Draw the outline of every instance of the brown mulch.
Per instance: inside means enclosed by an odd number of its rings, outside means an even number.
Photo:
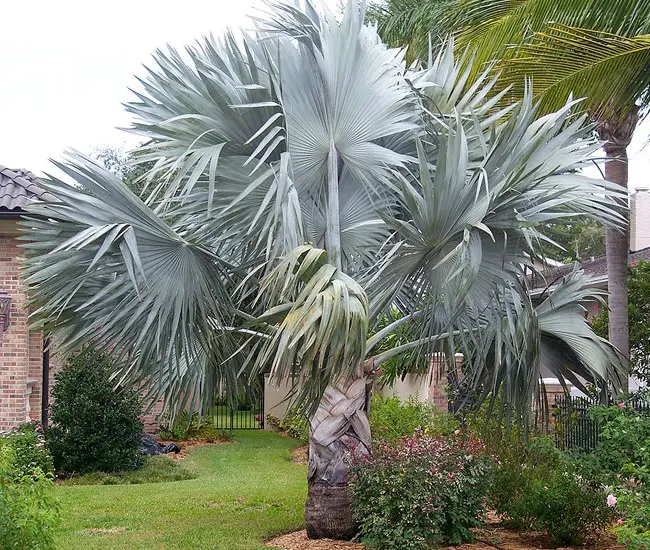
[[[189,449],[197,447],[235,443],[235,441],[209,441],[199,440],[177,441],[170,441],[162,440],[158,442],[163,445],[170,443],[176,443],[181,449],[179,453],[169,453],[164,455],[175,460],[181,460],[187,456]]]
[[[293,462],[297,464],[306,465],[308,462],[308,452],[309,446],[302,446],[291,450],[292,463]]]
[[[364,544],[346,542],[328,539],[310,540],[307,536],[306,531],[302,530],[280,536],[267,542],[267,546],[275,547],[282,550],[364,550]]]
[[[519,532],[508,529],[498,522],[497,518],[491,517],[488,521],[484,529],[476,529],[475,534],[476,539],[474,543],[458,546],[440,547],[440,550],[534,550],[542,549],[573,550],[623,550],[624,546],[617,543],[615,537],[610,534],[606,534],[583,545],[576,547],[557,548],[545,533],[537,532]],[[281,550],[365,550],[364,544],[338,541],[328,539],[314,540],[307,539],[306,531],[302,530],[277,537],[267,542],[267,546],[275,547]]]

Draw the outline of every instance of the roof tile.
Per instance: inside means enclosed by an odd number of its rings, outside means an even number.
[[[24,210],[28,203],[37,200],[47,201],[54,200],[53,196],[41,187],[39,178],[29,171],[22,169],[10,169],[0,165],[0,211],[19,211]]]

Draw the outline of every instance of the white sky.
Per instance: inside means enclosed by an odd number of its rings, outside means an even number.
[[[0,164],[15,168],[26,168],[38,173],[52,169],[48,158],[60,158],[64,149],[72,147],[86,153],[105,145],[120,147],[134,145],[137,138],[115,128],[129,126],[130,118],[120,103],[132,99],[128,87],[139,88],[133,74],[142,74],[142,64],[150,62],[152,51],[168,43],[179,48],[208,33],[220,34],[226,26],[251,28],[245,16],[254,12],[253,6],[260,6],[257,0],[115,0],[103,4],[84,0],[0,0],[0,118]],[[650,186],[650,145],[644,148],[650,134],[650,119],[641,125],[630,148],[630,186]],[[335,0],[324,0],[333,7],[339,3]]]

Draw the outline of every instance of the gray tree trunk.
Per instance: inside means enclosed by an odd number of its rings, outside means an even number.
[[[353,520],[347,484],[350,458],[352,454],[369,455],[371,450],[370,428],[367,416],[368,391],[367,387],[368,379],[364,375],[352,380],[342,380],[334,386],[328,386],[316,412],[310,423],[310,435],[308,477],[308,496],[305,509],[307,531],[309,538],[326,538],[349,540],[357,533],[357,528]]]
[[[606,250],[608,285],[609,301],[609,340],[619,351],[629,358],[629,338],[627,281],[629,242],[629,225],[622,230],[606,229]],[[605,176],[608,181],[618,184],[627,191],[628,181],[628,166],[627,147],[630,143],[638,118],[638,112],[634,111],[626,116],[604,120],[598,123],[597,130],[601,139],[605,141],[604,148],[607,158],[605,166]],[[626,211],[627,222],[629,222],[629,216]],[[627,379],[624,387],[627,391]]]

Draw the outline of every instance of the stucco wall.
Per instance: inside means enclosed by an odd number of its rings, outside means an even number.
[[[630,196],[630,250],[634,252],[650,246],[650,190],[647,188],[637,188],[636,192]]]
[[[292,387],[292,381],[289,379],[276,383],[276,381],[271,381],[268,373],[264,378],[264,415],[270,414],[278,418],[282,419],[285,415],[290,404],[287,398]],[[267,422],[265,422],[265,429],[271,429]]]

